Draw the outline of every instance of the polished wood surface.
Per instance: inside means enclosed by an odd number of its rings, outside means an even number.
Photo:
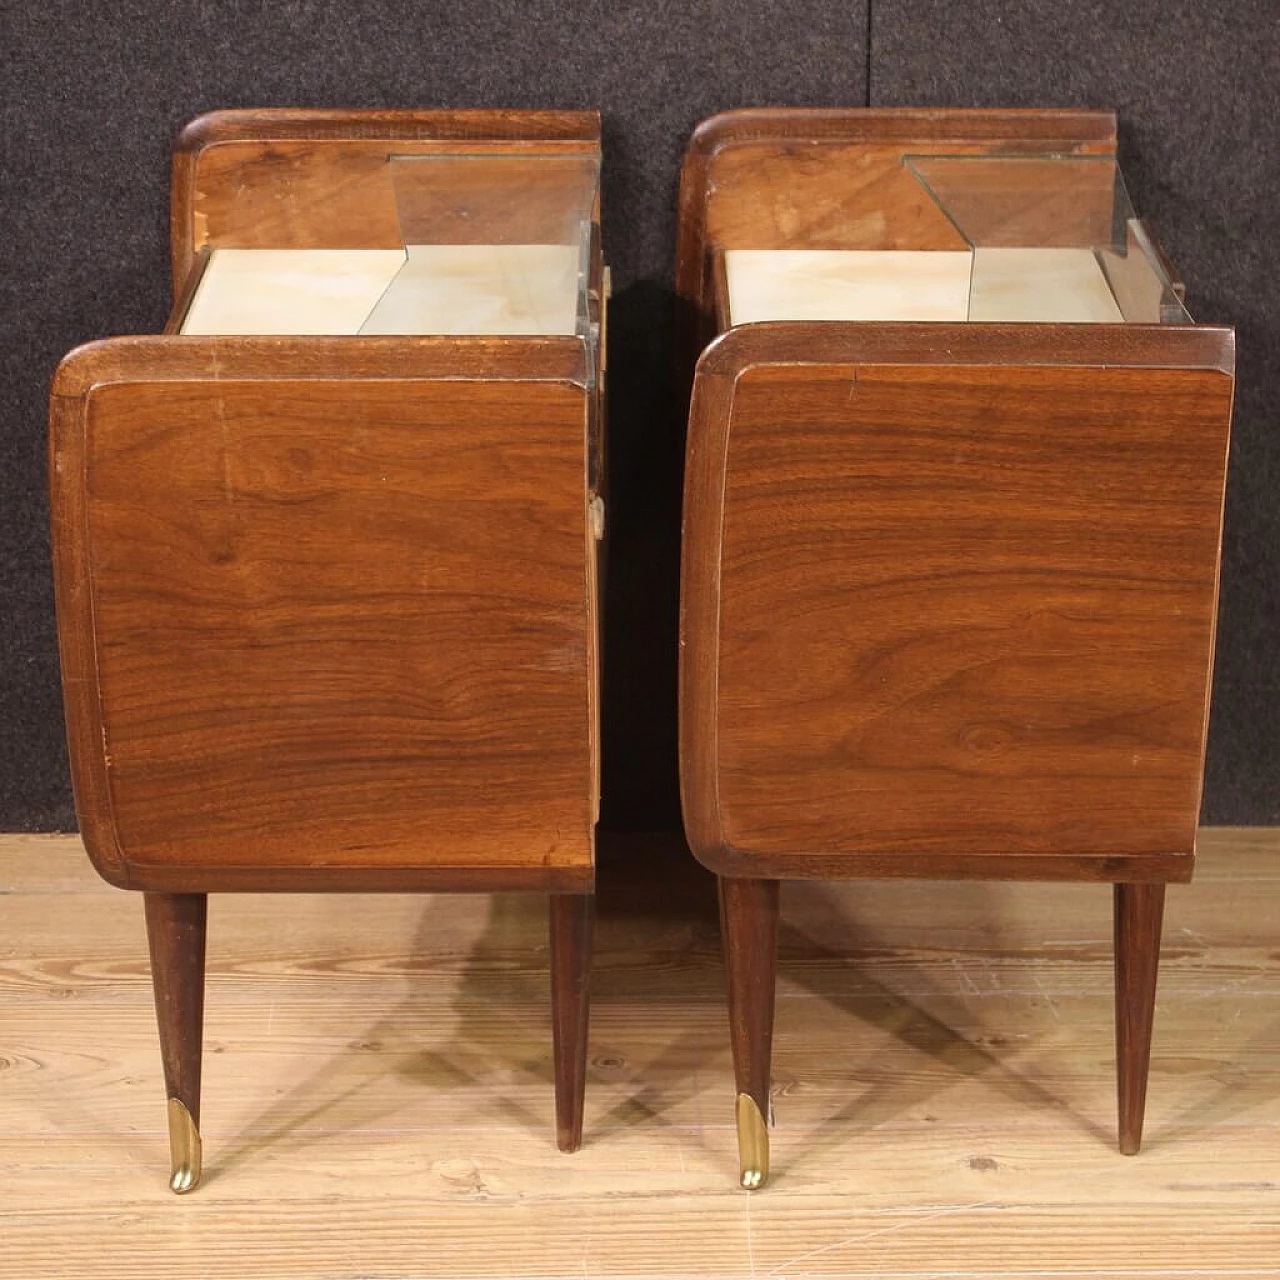
[[[1114,931],[1119,1149],[1126,1155],[1136,1154],[1141,1146],[1151,1050],[1165,895],[1164,884],[1116,884],[1114,891]]]
[[[249,248],[396,248],[404,244],[389,162],[391,155],[512,154],[546,153],[599,158],[600,124],[598,113],[569,111],[431,110],[412,111],[259,109],[212,112],[190,123],[179,138],[173,161],[171,220],[172,265],[175,291],[187,277],[195,255],[203,246]],[[566,175],[555,166],[542,178],[525,166],[524,185],[547,182],[550,202],[555,203]]]
[[[752,1196],[737,1189],[731,1063],[713,884],[683,850],[636,839],[604,850],[584,1147],[570,1158],[553,1148],[545,901],[538,896],[219,896],[210,903],[204,1121],[207,1181],[193,1196],[172,1197],[159,1176],[167,1144],[140,902],[101,883],[74,837],[0,837],[0,1275],[13,1280],[288,1277],[339,1280],[481,1277],[642,1277],[646,1280],[989,1277],[1274,1278],[1280,1271],[1280,970],[1275,923],[1280,891],[1280,831],[1203,831],[1195,888],[1170,888],[1144,1154],[1127,1160],[1113,1148],[1110,901],[1094,888],[1057,884],[856,882],[783,885],[774,1088],[777,1098],[772,1188]]]
[[[714,869],[735,875],[1024,875],[1035,861],[1046,875],[1078,875],[1091,859],[1094,879],[1187,878],[1199,806],[1231,398],[1229,334],[1200,331],[1201,358],[1189,367],[1162,368],[1160,329],[1142,335],[1156,367],[1141,367],[1133,337],[1121,368],[1110,326],[1074,326],[1074,350],[1059,349],[1056,327],[805,325],[737,328],[704,357],[691,415],[683,580],[682,748],[686,820],[696,854]]]
[[[181,1101],[198,1127],[200,1118],[203,1028],[207,942],[207,896],[203,894],[165,894],[149,893],[144,896],[147,937],[165,1088],[168,1098]]]
[[[234,343],[157,340],[112,350],[113,381],[97,383],[71,359],[54,391],[53,494],[64,660],[75,773],[90,850],[105,875],[130,887],[207,892],[228,888],[339,887],[384,887],[445,882],[588,888],[595,812],[595,734],[591,711],[595,626],[588,589],[587,391],[558,379],[415,377],[413,347],[385,353],[394,378],[369,377],[337,342],[323,373],[292,357],[307,341],[270,347],[274,360],[238,362]]]
[[[727,976],[728,1014],[737,1094],[746,1094],[754,1101],[767,1124],[771,1111],[771,1062],[777,979],[780,884],[775,880],[720,878],[718,882],[721,927]]]
[[[561,1151],[574,1152],[581,1146],[588,1057],[589,998],[595,916],[594,895],[553,893],[550,897],[550,965],[557,1132],[558,1145]]]

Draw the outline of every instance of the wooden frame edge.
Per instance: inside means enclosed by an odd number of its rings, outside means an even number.
[[[797,139],[825,139],[892,143],[909,137],[980,141],[1020,138],[1112,143],[1117,140],[1117,114],[1112,108],[991,108],[875,107],[813,108],[801,107],[749,107],[722,111],[700,121],[691,135],[687,152],[709,154],[731,141],[757,141]]]
[[[786,854],[744,854],[724,844],[694,852],[703,866],[724,877],[785,880],[926,879],[1093,883],[1189,883],[1194,875],[1195,855],[1191,851],[1139,855],[1087,854],[969,854],[907,853],[811,854],[798,851]]]
[[[106,383],[124,380],[166,381],[196,377],[233,376],[227,372],[230,361],[238,364],[234,377],[296,380],[339,376],[355,379],[472,379],[561,383],[585,391],[588,381],[583,338],[577,336],[514,338],[423,336],[196,336],[173,334],[150,334],[102,338],[80,345],[63,357],[52,378],[51,394],[77,398]]]
[[[94,622],[94,609],[84,536],[62,535],[60,529],[82,526],[88,521],[83,479],[85,466],[84,433],[85,398],[55,392],[50,398],[48,438],[48,474],[51,540],[62,697],[74,800],[81,837],[91,861],[102,877],[117,887],[130,888],[129,867],[117,840],[112,799],[102,741],[92,741],[94,729],[103,721]]]
[[[739,376],[755,365],[875,363],[879,364],[922,363],[1183,368],[1210,370],[1235,377],[1235,331],[1232,327],[1208,325],[1124,325],[1032,323],[768,321],[738,325],[717,336],[703,351],[696,366],[697,375]]]
[[[229,108],[200,113],[181,128],[175,144],[175,152],[193,153],[213,144],[230,141],[336,139],[412,139],[454,141],[477,140],[599,142],[601,135],[601,116],[598,110],[580,109],[456,108],[315,108],[279,107],[271,108]]]
[[[481,867],[434,867],[385,869],[365,866],[174,866],[132,865],[127,888],[150,892],[181,893],[267,892],[300,893],[342,892],[359,893],[393,893],[440,892],[445,893],[518,892],[593,893],[595,888],[594,847],[591,862],[550,867],[511,866],[500,864]]]

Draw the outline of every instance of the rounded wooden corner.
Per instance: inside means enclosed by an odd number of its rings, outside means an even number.
[[[118,366],[121,351],[136,342],[137,338],[121,337],[108,337],[83,343],[64,355],[55,370],[50,387],[51,396],[57,398],[78,398],[83,396],[102,380],[105,374]]]
[[[724,846],[717,844],[700,850],[692,849],[695,858],[706,870],[720,877],[742,877],[741,867],[732,858],[731,851]]]
[[[820,321],[788,321],[766,320],[735,325],[718,333],[701,351],[694,367],[695,388],[698,380],[721,379],[732,385],[740,378],[765,365],[805,363],[843,363],[848,361],[840,358],[820,359],[811,353],[817,350],[815,342],[828,347],[832,322]],[[856,339],[863,325],[849,325],[850,337]]]
[[[721,332],[702,349],[695,365],[695,381],[700,377],[726,377],[734,380],[755,364],[770,361],[772,334],[794,326],[794,322],[762,321],[734,326]]]
[[[213,368],[212,349],[226,340],[215,338],[196,338],[162,334],[116,335],[90,341],[74,348],[63,357],[55,371],[51,384],[51,398],[82,398],[103,384],[138,379],[180,376],[198,376],[203,365]],[[279,342],[279,339],[246,339],[245,344]]]
[[[704,815],[694,812],[686,797],[682,797],[684,816],[683,824],[686,842],[693,856],[700,865],[716,875],[741,875],[740,865],[735,872],[733,851],[726,843],[716,824]]]
[[[222,109],[202,113],[189,121],[180,129],[173,147],[174,155],[193,156],[207,146],[225,138],[237,136],[260,113],[242,109]]]
[[[700,864],[717,875],[726,874],[733,851],[728,844],[720,813],[713,746],[683,705],[680,714],[679,753],[680,793],[683,828],[687,847]]]
[[[92,835],[92,828],[82,824],[81,838],[91,864],[102,879],[114,888],[125,890],[136,890],[140,887],[133,883],[129,866],[120,853],[113,837],[105,837],[105,843],[110,849],[110,854],[103,851],[104,838]]]
[[[738,367],[736,356],[741,345],[740,332],[742,327],[738,326],[724,331],[715,336],[700,352],[695,362],[694,371],[695,387],[699,379],[712,376],[720,376]]]
[[[776,121],[779,117],[803,109],[747,107],[731,109],[716,113],[698,122],[691,133],[686,148],[686,155],[707,156],[712,154],[726,141],[730,140],[746,128]]]

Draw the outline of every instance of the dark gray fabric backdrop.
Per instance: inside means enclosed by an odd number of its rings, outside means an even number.
[[[167,159],[173,136],[193,114],[223,106],[597,106],[605,116],[605,246],[616,284],[611,322],[612,542],[605,683],[605,821],[613,826],[663,827],[679,822],[675,761],[675,633],[683,418],[670,379],[675,194],[680,153],[695,122],[735,105],[1115,105],[1136,204],[1155,221],[1188,283],[1193,315],[1239,327],[1240,381],[1206,820],[1255,823],[1280,819],[1279,676],[1268,659],[1280,598],[1271,476],[1280,463],[1266,406],[1280,379],[1280,335],[1269,272],[1280,191],[1275,96],[1280,74],[1280,32],[1273,0],[1213,8],[1186,0],[1133,0],[1125,6],[1063,0],[871,0],[716,1],[682,4],[633,0],[475,0],[471,3],[203,0],[102,5],[6,2],[0,5],[0,254],[0,362],[0,829],[66,828],[74,824],[62,737],[44,495],[45,396],[49,374],[65,349],[95,336],[156,330],[167,312]]]

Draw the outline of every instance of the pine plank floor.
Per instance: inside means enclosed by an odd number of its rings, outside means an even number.
[[[572,1157],[554,1150],[544,900],[530,896],[224,896],[211,899],[204,1097],[205,1183],[190,1197],[169,1194],[162,1090],[139,898],[100,883],[74,837],[0,836],[0,1277],[713,1277],[965,1277],[1280,1277],[1280,830],[1207,830],[1194,885],[1170,889],[1145,1146],[1134,1160],[1115,1153],[1109,889],[1085,886],[889,883],[793,885],[786,889],[775,1057],[774,1181],[754,1196],[736,1189],[732,1083],[712,883],[671,840],[614,837],[602,863],[585,1148]]]

